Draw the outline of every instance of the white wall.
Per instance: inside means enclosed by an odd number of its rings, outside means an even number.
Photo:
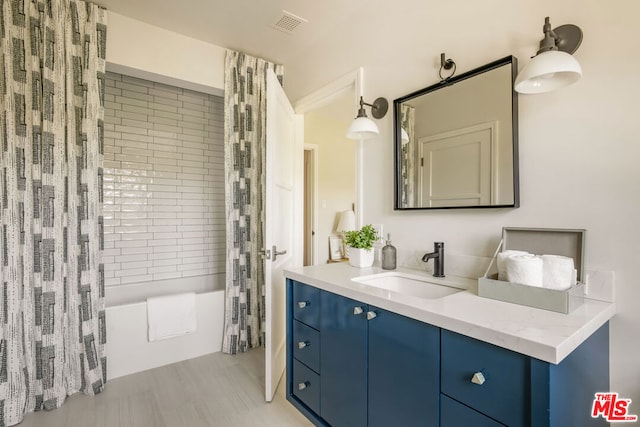
[[[224,63],[225,49],[220,47],[191,38],[112,12],[108,10],[107,54],[107,70],[199,91],[220,95],[224,86]]]
[[[637,18],[640,14],[640,4],[635,0],[619,0],[614,4],[596,0],[531,0],[515,2],[509,0],[430,2],[407,0],[392,2],[374,0],[361,19],[369,24],[355,25],[334,32],[292,63],[286,64],[288,92],[293,99],[297,99],[352,69],[363,65],[365,75],[364,90],[367,100],[386,95],[389,101],[436,82],[440,51],[455,60],[460,73],[510,54],[519,58],[522,68],[537,49],[545,16],[550,16],[553,27],[570,22],[578,25],[584,30],[584,41],[575,55],[582,65],[584,76],[577,84],[553,93],[520,97],[520,163],[521,207],[517,209],[460,210],[405,212],[393,211],[393,115],[389,114],[379,122],[381,137],[365,143],[364,222],[384,224],[385,230],[391,233],[401,261],[413,252],[431,250],[433,241],[445,241],[447,252],[479,256],[492,256],[503,226],[587,228],[586,268],[615,271],[618,313],[611,323],[611,389],[632,400],[633,413],[640,413],[640,286],[638,282],[638,266],[640,259],[640,167],[640,125],[637,102],[640,97],[640,87],[636,82],[640,67],[640,57],[636,54],[640,31]]]

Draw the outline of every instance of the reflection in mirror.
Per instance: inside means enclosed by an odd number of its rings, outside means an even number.
[[[510,56],[394,100],[395,118],[396,160],[395,183],[395,209],[471,208],[482,207],[519,207],[517,134],[517,95],[512,87],[517,70],[517,58]]]

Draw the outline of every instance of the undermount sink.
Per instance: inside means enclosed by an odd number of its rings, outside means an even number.
[[[400,294],[413,296],[428,299],[438,299],[464,290],[432,282],[426,277],[400,272],[386,272],[376,274],[352,278],[351,280],[370,286]]]

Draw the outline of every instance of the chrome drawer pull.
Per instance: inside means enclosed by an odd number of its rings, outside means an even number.
[[[471,380],[471,382],[478,385],[482,385],[484,384],[486,380],[482,372],[475,372]]]
[[[354,307],[353,312],[354,315],[359,315],[363,313],[363,311],[362,307]]]
[[[306,341],[302,341],[298,342],[298,348],[301,349],[302,349],[310,345],[310,342]]]
[[[303,382],[298,384],[298,390],[300,391],[305,389],[311,384],[307,381]]]
[[[376,313],[372,311],[368,311],[367,314],[367,320],[371,320],[377,317],[377,315]]]
[[[300,301],[302,302],[298,302],[298,307],[301,309],[306,307],[310,304],[309,303],[305,301]]]

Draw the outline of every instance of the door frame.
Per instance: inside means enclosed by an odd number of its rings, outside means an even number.
[[[319,151],[320,147],[316,144],[307,144],[303,144],[304,151],[308,151],[313,165],[313,172],[311,176],[312,182],[311,186],[312,188],[311,202],[312,206],[311,213],[311,221],[312,233],[311,237],[312,241],[311,248],[312,246],[312,253],[311,262],[313,266],[319,263],[319,240],[315,234],[318,228],[318,195],[319,169],[318,165],[319,159]]]
[[[363,96],[363,83],[364,75],[363,68],[359,67],[313,92],[296,101],[293,106],[296,114],[303,114],[326,105],[346,92],[353,89],[355,94],[354,101],[354,118],[358,108],[360,97]],[[356,158],[355,173],[356,177],[355,190],[355,209],[356,227],[360,228],[363,224],[363,220],[364,214],[363,210],[364,197],[363,193],[364,175],[364,145],[362,139],[356,142]],[[316,203],[315,208],[314,217],[318,217],[318,204]],[[319,251],[314,251],[314,263],[316,263],[315,256]]]

